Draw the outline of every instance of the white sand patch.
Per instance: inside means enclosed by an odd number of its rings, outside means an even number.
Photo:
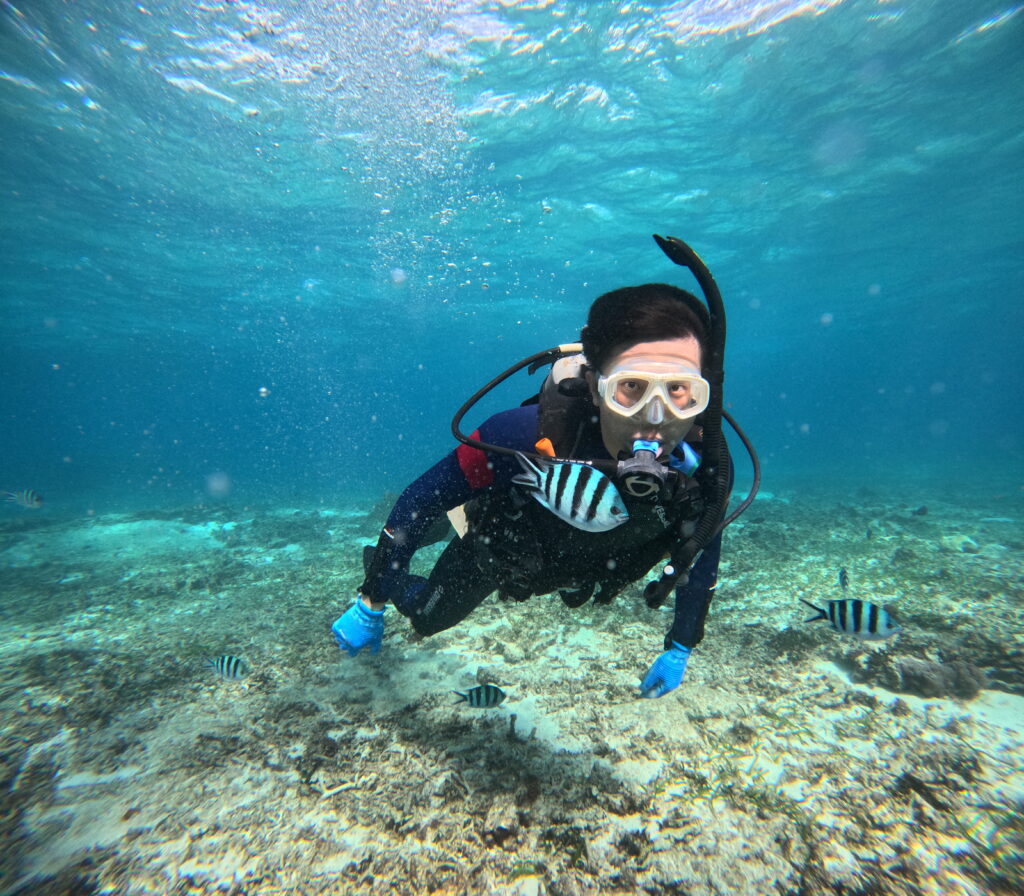
[[[220,884],[226,881],[239,881],[256,870],[258,863],[257,857],[245,854],[244,852],[229,845],[222,853],[211,855],[199,856],[183,861],[178,867],[179,876],[191,878],[197,881],[206,881],[216,884]]]
[[[90,799],[77,799],[70,804],[53,806],[43,810],[31,809],[22,822],[36,844],[27,850],[23,860],[31,875],[43,876],[58,872],[75,853],[115,845],[126,833],[133,823],[123,820],[128,807],[128,802],[113,796]]]
[[[63,790],[114,783],[135,777],[144,771],[138,766],[125,766],[108,773],[99,774],[84,770],[75,773],[59,775],[56,783],[58,788]]]
[[[665,762],[649,759],[625,759],[615,764],[614,769],[615,773],[623,779],[639,785],[647,785],[657,778],[665,768]]]
[[[516,732],[519,737],[527,737],[531,735],[557,749],[569,752],[577,752],[584,748],[584,743],[573,735],[564,731],[554,717],[539,705],[536,697],[529,696],[519,700],[507,701],[504,705],[508,712],[516,714]]]
[[[310,869],[313,874],[338,874],[370,853],[379,837],[378,833],[369,828],[358,825],[353,825],[333,833],[334,844],[340,849],[318,860]],[[418,853],[426,848],[420,843],[411,844]]]
[[[970,704],[972,713],[983,722],[1006,730],[1024,741],[1024,697],[999,691],[984,690]]]
[[[0,562],[12,567],[30,566],[57,555],[68,566],[82,564],[91,567],[110,561],[124,561],[135,563],[156,558],[168,560],[194,558],[195,554],[220,550],[223,546],[214,535],[222,528],[216,521],[194,526],[176,520],[122,520],[115,516],[108,516],[84,526],[75,526],[29,533],[16,544],[0,552]],[[75,570],[63,577],[65,583],[76,581],[84,575]]]

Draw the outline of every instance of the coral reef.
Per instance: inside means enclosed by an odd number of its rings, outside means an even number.
[[[1019,510],[1001,506],[995,515],[929,499],[926,513],[864,494],[856,502],[793,497],[759,500],[727,536],[721,579],[708,628],[680,689],[659,700],[637,700],[637,683],[660,649],[669,614],[646,609],[638,586],[612,604],[570,610],[554,597],[515,603],[486,602],[464,625],[423,641],[390,609],[384,646],[378,657],[344,657],[328,629],[361,579],[361,549],[376,539],[366,511],[189,509],[64,521],[42,518],[0,526],[5,639],[0,648],[0,764],[4,796],[0,824],[0,891],[13,894],[126,893],[338,894],[383,889],[399,893],[620,894],[1005,894],[1021,892],[1024,833],[1024,565]],[[799,597],[818,602],[838,598],[838,567],[849,569],[849,594],[893,608],[904,630],[887,642],[866,644],[806,619]],[[491,711],[453,705],[451,690],[500,681],[509,699]],[[226,653],[242,656],[253,671],[241,681],[221,680],[203,662]],[[950,532],[963,533],[979,550],[949,549]]]

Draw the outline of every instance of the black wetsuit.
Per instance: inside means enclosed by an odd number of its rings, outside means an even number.
[[[569,606],[582,605],[596,590],[596,601],[606,601],[667,557],[680,523],[699,516],[699,492],[693,479],[680,475],[675,496],[661,504],[624,497],[631,519],[609,532],[588,532],[572,527],[511,482],[522,471],[514,456],[490,453],[463,444],[418,478],[403,493],[392,510],[360,591],[376,601],[391,600],[421,634],[431,635],[459,623],[493,591],[519,599],[558,591]],[[674,620],[665,640],[666,649],[673,640],[692,649],[703,638],[703,627],[715,586],[721,546],[720,534],[708,545],[691,570],[687,584],[677,587]],[[473,435],[484,442],[531,453],[538,434],[538,405],[529,405],[493,415]],[[427,579],[408,574],[410,559],[445,512],[465,503],[470,532],[448,544]],[[608,457],[596,425],[585,436],[574,456],[592,458]]]

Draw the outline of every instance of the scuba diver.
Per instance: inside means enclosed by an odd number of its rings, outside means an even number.
[[[383,634],[385,606],[390,602],[425,637],[461,623],[490,593],[516,600],[557,592],[569,607],[581,607],[589,598],[604,604],[661,563],[660,577],[645,587],[646,604],[656,608],[675,590],[675,610],[671,627],[640,686],[639,697],[660,697],[681,685],[691,652],[701,640],[717,577],[723,529],[752,502],[759,480],[758,461],[749,442],[722,407],[725,318],[721,297],[709,271],[693,250],[679,239],[654,237],[670,260],[692,270],[708,304],[683,289],[658,282],[622,288],[600,295],[592,304],[578,344],[561,345],[525,359],[481,388],[457,413],[451,427],[461,444],[407,487],[396,502],[375,546],[364,552],[365,578],[352,605],[331,627],[338,646],[354,657],[363,647],[378,652]],[[468,437],[458,428],[464,415],[486,394],[524,366],[533,371],[552,364],[539,394],[519,407],[494,414]],[[736,429],[754,464],[754,487],[741,505],[726,519],[733,469],[720,422],[724,417]],[[447,513],[457,531],[426,578],[408,573],[413,554],[430,541]]]

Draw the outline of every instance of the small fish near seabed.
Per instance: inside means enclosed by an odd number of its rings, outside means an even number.
[[[465,692],[453,691],[460,698],[455,701],[456,705],[465,701],[469,706],[476,708],[491,708],[497,706],[506,699],[507,695],[501,688],[493,684],[486,684],[472,688]]]
[[[849,579],[846,568],[844,567],[839,569],[838,579],[838,583],[842,591],[846,591],[849,585]]]
[[[223,680],[241,680],[249,674],[250,669],[245,660],[233,655],[223,655],[206,660],[206,664]]]
[[[28,509],[39,509],[43,503],[42,497],[39,493],[32,489],[24,489],[19,491],[6,491],[2,493],[4,499],[21,507]]]
[[[512,482],[529,490],[536,500],[564,521],[578,529],[594,532],[608,531],[628,521],[629,514],[620,494],[610,479],[597,469],[587,464],[572,462],[551,463],[541,460],[533,461],[518,451],[516,456],[525,472],[514,477]]]
[[[828,621],[833,630],[867,640],[881,640],[898,633],[902,629],[885,609],[858,599],[846,599],[829,601],[824,609],[801,598],[802,602],[816,611],[816,615],[803,621],[808,622],[820,620]]]

